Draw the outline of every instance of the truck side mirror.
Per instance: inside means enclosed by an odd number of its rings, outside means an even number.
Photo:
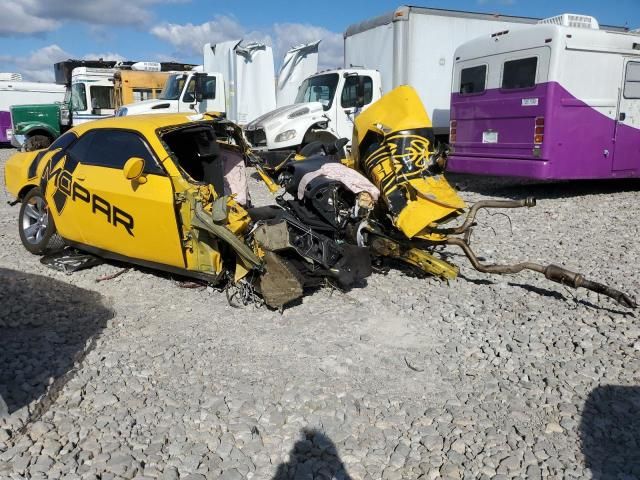
[[[194,93],[195,101],[199,103],[202,102],[206,88],[207,74],[203,73],[197,73],[195,77],[195,86]]]

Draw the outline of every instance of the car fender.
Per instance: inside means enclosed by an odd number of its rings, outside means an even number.
[[[29,169],[37,155],[42,152],[35,152],[18,152],[12,155],[5,164],[5,185],[7,190],[15,199],[19,199],[29,187],[34,187],[39,185],[39,174],[29,179]]]

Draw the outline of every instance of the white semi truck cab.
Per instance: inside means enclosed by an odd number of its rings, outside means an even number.
[[[65,129],[114,114],[114,90],[113,79],[116,69],[112,68],[87,67],[82,66],[73,68],[70,80],[70,86],[61,109],[61,123]]]
[[[323,71],[306,78],[300,86],[294,104],[278,108],[259,117],[245,126],[245,136],[256,150],[294,150],[314,141],[330,142],[346,137],[351,141],[354,117],[382,96],[381,76],[377,70],[351,69],[337,69]]]
[[[224,80],[221,73],[207,73],[191,71],[173,73],[168,77],[163,89],[158,98],[125,105],[116,112],[116,116],[122,116],[144,114],[154,114],[184,112],[217,112],[226,113]]]

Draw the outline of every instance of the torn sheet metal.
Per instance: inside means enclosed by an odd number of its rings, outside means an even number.
[[[84,253],[72,248],[65,248],[64,250],[48,255],[41,257],[40,262],[44,265],[61,272],[69,274],[82,270],[91,268],[104,263],[101,259],[93,255]]]
[[[315,42],[299,45],[292,48],[286,53],[281,67],[278,74],[276,89],[277,106],[279,107],[294,104],[299,87],[306,78],[317,72],[318,68],[318,50],[320,41]]]
[[[242,44],[242,40],[233,40],[214,44],[207,43],[204,47],[204,69],[208,72],[221,72],[226,83],[226,92],[227,118],[241,125],[245,124],[265,113],[275,109],[276,103],[274,84],[275,72],[272,48],[266,44],[258,43]]]

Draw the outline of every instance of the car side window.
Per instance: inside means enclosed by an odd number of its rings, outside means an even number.
[[[66,132],[55,140],[48,149],[51,151],[61,148],[63,149],[66,148],[74,142],[78,138],[74,132]]]
[[[68,151],[75,161],[88,165],[92,165],[122,169],[130,157],[138,157],[143,159],[145,163],[144,173],[164,175],[163,171],[156,161],[145,141],[137,134],[129,131],[113,129],[91,130],[81,137]]]

